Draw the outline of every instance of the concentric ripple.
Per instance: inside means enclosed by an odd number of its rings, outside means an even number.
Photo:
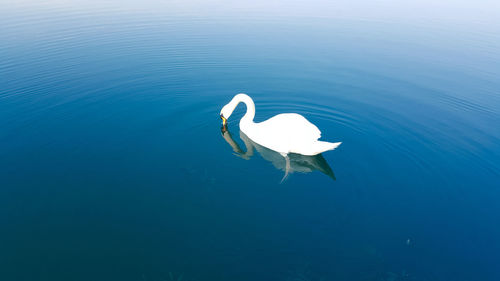
[[[318,5],[258,3],[251,5],[188,1],[51,1],[8,1],[0,10],[0,253],[1,280],[249,280],[500,280],[499,263],[500,164],[500,41],[494,25],[479,23],[460,24],[442,19],[421,22],[428,13],[392,18],[390,13],[378,20],[357,14],[361,6],[350,9],[331,7],[316,17],[310,11]],[[322,140],[343,142],[339,148],[322,154],[322,164],[328,163],[332,177],[320,172],[294,173],[281,183],[285,170],[254,150],[252,157],[237,157],[220,130],[219,110],[240,91],[252,96],[256,105],[256,123],[278,114],[292,112],[302,114],[322,131]],[[244,148],[237,126],[246,109],[241,104],[228,121],[232,139]],[[281,7],[300,8],[294,13]]]

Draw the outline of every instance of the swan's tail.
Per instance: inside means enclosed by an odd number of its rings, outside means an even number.
[[[341,143],[342,142],[338,142],[334,143],[322,141],[317,141],[312,145],[305,151],[301,152],[301,154],[306,155],[316,155],[326,151],[333,150],[338,147]]]

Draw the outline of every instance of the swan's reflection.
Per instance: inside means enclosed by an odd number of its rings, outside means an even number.
[[[221,129],[222,135],[225,140],[232,148],[236,156],[240,157],[248,161],[254,154],[254,147],[264,159],[272,163],[276,168],[285,172],[285,174],[282,180],[283,181],[291,174],[295,172],[307,173],[318,170],[335,180],[335,176],[330,166],[321,154],[313,156],[308,156],[292,153],[285,155],[279,153],[262,146],[256,143],[249,138],[240,130],[240,138],[244,143],[247,151],[243,151],[233,137],[225,125]]]

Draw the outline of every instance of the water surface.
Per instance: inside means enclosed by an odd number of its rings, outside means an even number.
[[[484,15],[462,17],[458,7],[441,13],[450,17],[422,18],[393,14],[384,9],[341,7],[312,8],[298,3],[280,13],[280,4],[244,7],[200,5],[196,3],[92,4],[51,1],[38,3],[8,3],[0,12],[0,261],[1,280],[433,280],[499,280],[500,227],[498,216],[500,209],[500,40],[496,21],[475,21]],[[229,119],[229,132],[241,151],[237,151],[220,129],[219,110],[239,91],[252,95],[257,107],[256,122],[288,111],[302,114],[322,130],[323,140],[344,142],[339,148],[314,159],[294,158],[294,172],[285,177],[281,158],[257,146],[249,156],[237,124],[244,111],[243,105]]]

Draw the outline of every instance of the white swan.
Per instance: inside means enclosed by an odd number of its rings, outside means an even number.
[[[321,136],[320,130],[301,115],[293,113],[280,114],[260,123],[256,123],[253,121],[255,114],[255,106],[253,100],[246,94],[240,93],[233,97],[233,99],[221,109],[220,116],[225,127],[228,119],[238,104],[241,102],[246,103],[247,111],[240,121],[240,130],[256,143],[282,154],[295,153],[305,155],[316,155],[323,152],[334,149],[339,146],[341,142],[332,143],[318,140]]]

